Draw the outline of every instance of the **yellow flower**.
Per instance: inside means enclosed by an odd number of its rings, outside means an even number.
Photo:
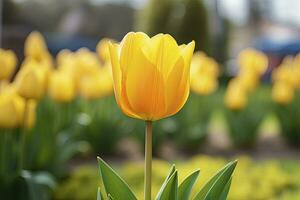
[[[96,99],[112,94],[113,90],[113,84],[112,80],[111,69],[107,66],[108,67],[103,67],[99,69],[97,73],[82,77],[80,82],[79,89],[79,93],[83,98],[91,100],[92,99]]]
[[[242,86],[237,79],[232,79],[234,80],[231,80],[226,91],[225,96],[225,104],[227,108],[234,110],[240,110],[244,108],[246,106],[247,102],[247,93],[246,89]]]
[[[108,62],[110,61],[109,48],[109,42],[116,42],[113,40],[108,38],[104,38],[102,39],[101,39],[97,45],[96,50],[98,55],[102,62]]]
[[[275,102],[282,104],[287,104],[291,102],[294,98],[294,89],[288,84],[284,82],[276,82],[273,87],[272,90],[272,97]]]
[[[0,119],[0,127],[3,128],[15,128],[19,126],[22,122],[22,118],[24,111],[24,107],[25,103],[23,98],[19,96],[16,92],[8,91],[6,91],[0,94],[0,112],[1,110]]]
[[[30,99],[40,99],[43,95],[45,91],[46,87],[47,80],[46,79],[46,71],[42,68],[40,68],[33,63],[29,65],[26,65],[26,67],[22,67],[18,74],[17,74],[15,82],[18,93],[25,98]]]
[[[219,75],[219,68],[218,64],[214,59],[207,56],[202,52],[197,52],[193,55],[191,63],[191,77],[200,75],[203,76],[218,77]]]
[[[253,91],[257,86],[259,82],[259,78],[256,74],[256,73],[250,70],[241,70],[237,77],[235,78],[240,82],[238,83],[242,84],[245,89],[249,92],[249,91]]]
[[[56,71],[55,71],[51,73],[48,88],[48,93],[50,97],[56,101],[61,102],[69,102],[73,100],[75,96],[75,87],[73,79],[71,74],[67,74],[66,72]]]
[[[124,38],[120,44],[110,44],[110,56],[112,63],[115,94],[117,102],[124,113],[129,116],[140,119],[153,121],[176,114],[184,106],[189,94],[189,84],[190,64],[195,45],[193,41],[187,45],[178,46],[174,38],[167,34],[158,34],[150,39],[146,34],[139,32],[136,33],[130,32]]]
[[[10,50],[6,50],[0,49],[0,81],[10,79],[15,70],[17,63],[17,58],[14,52]]]
[[[203,76],[201,77],[195,77],[191,79],[191,89],[192,91],[201,95],[208,95],[214,92],[218,87],[218,82],[216,78],[214,78],[207,76]]]
[[[30,33],[25,42],[24,52],[26,57],[30,57],[34,59],[39,60],[46,56],[46,55],[48,52],[46,43],[43,37],[40,32],[34,31]]]
[[[34,100],[32,99],[27,102],[28,106],[26,112],[25,127],[29,129],[33,128],[35,124],[36,120],[36,112],[37,102]],[[22,122],[24,119],[23,117]],[[24,117],[24,114],[23,115]]]
[[[239,54],[238,58],[238,62],[241,69],[249,70],[253,70],[256,74],[260,76],[260,75],[264,74],[267,69],[268,65],[268,59],[266,55],[254,49],[249,48],[244,50]]]

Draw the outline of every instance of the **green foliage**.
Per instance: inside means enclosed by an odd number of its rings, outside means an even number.
[[[228,198],[230,200],[267,200],[271,199],[278,200],[292,200],[297,199],[300,190],[299,161],[292,162],[287,160],[279,161],[270,160],[264,161],[256,161],[252,160],[247,157],[238,157],[239,163],[236,168]],[[88,199],[95,199],[97,188],[99,185],[99,178],[96,166],[83,166],[72,172],[70,178],[65,181],[57,188],[56,195],[56,199],[62,200],[67,199],[77,200]],[[201,156],[197,156],[183,162],[177,162],[179,186],[178,192],[180,193],[180,187],[185,181],[185,177],[189,177],[191,174],[190,172],[198,168],[201,169],[200,179],[196,180],[190,197],[195,197],[198,189],[203,187],[216,172],[220,168],[228,161],[215,157]],[[138,199],[143,199],[143,186],[144,166],[142,162],[129,162],[120,167],[119,171],[123,178],[132,188],[134,193]],[[159,160],[154,160],[153,165],[153,181],[152,189],[154,194],[158,193],[165,179],[166,174],[168,174],[171,166],[167,162]],[[178,193],[178,198],[181,196]]]
[[[298,93],[297,93],[294,100],[288,104],[286,105],[282,105],[275,103],[273,105],[273,111],[276,115],[279,120],[282,134],[284,137],[290,144],[295,145],[299,145],[300,143],[300,109],[299,105],[300,99],[300,94]]]
[[[266,115],[270,110],[271,101],[269,97],[270,97],[270,92],[269,88],[262,87],[249,94],[248,102],[245,108],[238,110],[231,110],[226,108],[224,111],[227,122],[228,127],[230,136],[234,145],[238,147],[242,147],[246,148],[251,147],[255,144],[258,134],[258,130],[260,125],[262,121]]]
[[[105,194],[104,199],[110,199],[111,196],[113,200],[114,199],[135,200],[137,199],[129,187],[123,179],[111,168],[105,163],[102,159],[98,158],[99,168],[101,181],[100,181],[103,185],[102,187],[104,191],[102,194]],[[228,164],[223,168],[209,180],[195,197],[194,200],[207,200],[212,199],[219,200],[223,200],[227,199],[227,195],[230,187],[231,179],[232,174],[236,166],[237,162],[235,161]],[[177,200],[178,198],[178,186],[178,172],[174,165],[172,167],[169,174],[162,185],[155,199],[156,200],[168,200],[172,199]],[[183,181],[185,182],[190,182],[189,177]],[[193,182],[191,178],[191,184],[187,185],[193,185],[194,180]],[[189,196],[189,193],[185,195],[185,196]],[[100,196],[102,191],[100,190]]]
[[[179,43],[186,43],[195,40],[197,50],[209,51],[209,37],[208,18],[205,7],[202,0],[151,0],[145,8],[140,13],[137,17],[137,30],[141,30],[145,32],[150,35],[154,35],[160,33],[170,33],[176,38]]]
[[[107,195],[107,199],[110,194],[113,198],[117,198],[121,200],[135,200],[137,199],[129,187],[117,174],[112,168],[105,163],[102,159],[98,158],[98,162],[100,174],[101,182],[103,184],[105,192]]]
[[[93,153],[102,155],[107,154],[113,154],[116,148],[117,143],[123,138],[123,136],[127,135],[129,130],[128,125],[124,119],[124,116],[116,104],[115,100],[113,96],[109,96],[104,98],[92,101],[89,101],[81,99],[80,102],[81,112],[77,121],[78,126],[80,126],[81,138],[87,141],[91,146]]]
[[[77,112],[77,101],[71,102],[73,103],[63,104],[57,103],[48,98],[44,98],[39,104],[37,109],[36,124],[34,128],[28,132],[26,136],[25,151],[25,167],[34,171],[47,170],[57,177],[61,177],[65,175],[67,162],[75,155],[88,149],[86,142],[78,140],[78,131],[81,129],[76,124],[74,120]]]
[[[200,146],[204,143],[208,134],[209,125],[211,117],[212,112],[220,105],[218,101],[220,93],[216,93],[208,96],[200,96],[195,94],[191,94],[186,104],[183,108],[178,114],[174,116],[176,128],[172,133],[172,138],[176,143],[179,147],[189,151],[193,151],[198,150]]]

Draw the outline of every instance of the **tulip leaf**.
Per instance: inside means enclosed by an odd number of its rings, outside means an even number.
[[[188,200],[193,186],[199,175],[200,171],[201,170],[197,170],[187,177],[180,185],[178,191],[178,199],[183,200]]]
[[[225,187],[222,192],[220,199],[221,200],[226,200],[227,198],[228,192],[229,192],[232,180],[232,176],[231,178],[227,183]]]
[[[178,200],[178,175],[177,171],[174,171],[174,172],[168,179],[165,185],[164,183],[160,191],[156,197],[155,200]]]
[[[137,199],[125,181],[106,163],[100,158],[98,156],[98,163],[100,171],[100,175],[106,192],[108,195],[109,199],[114,199],[111,197],[118,197],[118,200],[137,200]]]
[[[98,187],[97,198],[97,200],[102,200],[101,194],[100,187]]]
[[[233,172],[236,166],[237,162],[238,161],[234,161],[229,163],[214,175],[206,184],[201,190],[195,197],[194,200],[208,200],[210,199],[217,200],[221,199],[223,190],[224,191],[226,191],[225,189],[230,186],[227,185],[231,178]]]

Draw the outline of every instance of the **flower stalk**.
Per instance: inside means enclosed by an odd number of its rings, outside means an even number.
[[[145,200],[151,200],[151,193],[152,175],[152,121],[146,121],[145,140],[145,183],[144,187],[145,186],[144,190]]]

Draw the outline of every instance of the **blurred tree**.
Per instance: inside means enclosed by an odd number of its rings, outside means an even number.
[[[210,53],[210,48],[209,50],[210,45],[209,36],[208,22],[206,10],[205,6],[202,1],[203,0],[183,0],[184,11],[183,15],[178,24],[178,27],[176,27],[175,36],[177,40],[181,43],[187,43],[191,41],[191,40],[195,40],[196,44],[196,49],[205,51],[206,53]]]
[[[150,35],[154,35],[160,33],[167,33],[169,29],[169,20],[173,9],[176,4],[176,1],[172,0],[150,0],[143,10],[141,10],[138,14],[136,20],[136,29],[141,30],[145,32]]]
[[[179,43],[186,43],[195,40],[196,44],[196,50],[202,50],[208,53],[209,51],[209,35],[208,22],[206,8],[202,0],[150,0],[144,9],[142,9],[140,13],[138,13],[136,21],[136,29],[141,30],[145,32],[150,35],[154,35],[160,33],[169,33],[173,35]]]

